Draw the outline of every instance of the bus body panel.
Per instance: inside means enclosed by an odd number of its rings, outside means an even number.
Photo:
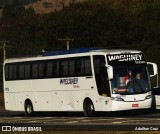
[[[93,78],[80,77],[76,77],[77,80],[78,78],[78,83],[77,85],[67,84],[63,83],[65,84],[60,85],[60,81],[63,79],[70,79],[68,78],[47,79],[33,80],[25,80],[10,82],[12,81],[7,81],[6,84],[6,88],[10,90],[9,91],[5,96],[6,103],[6,110],[20,111],[24,111],[24,104],[26,99],[32,100],[31,101],[35,111],[83,111],[83,103],[84,99],[88,97],[92,100],[92,97],[94,101],[96,86],[93,81]]]
[[[80,57],[89,56],[91,59],[91,65],[92,75],[86,76],[74,76],[70,77],[52,78],[47,78],[19,80],[5,80],[4,76],[4,87],[5,109],[13,111],[25,111],[25,102],[28,98],[31,101],[34,109],[34,111],[83,111],[84,99],[88,98],[92,101],[95,111],[115,111],[126,110],[137,109],[150,108],[151,104],[151,99],[144,99],[149,94],[147,93],[131,95],[121,95],[121,97],[125,101],[115,101],[111,99],[117,97],[117,94],[113,94],[111,85],[111,81],[109,79],[110,92],[110,96],[103,96],[98,93],[98,88],[96,82],[93,61],[93,55],[99,55],[104,56],[107,60],[106,55],[111,53],[114,54],[118,54],[127,52],[132,53],[142,53],[139,51],[127,51],[129,50],[113,51],[110,52],[107,50],[103,51],[98,51],[79,54],[63,55],[43,57],[35,57],[33,58],[6,60],[6,62],[4,65],[4,70],[5,72],[5,64],[26,62],[29,61],[38,61],[36,62],[57,59],[73,58]],[[106,65],[108,64],[106,59]]]

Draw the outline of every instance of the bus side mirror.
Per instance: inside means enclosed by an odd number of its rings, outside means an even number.
[[[158,74],[158,68],[156,63],[148,62],[147,61],[147,65],[151,65],[153,69],[153,74],[150,74],[150,77],[152,77]]]
[[[108,72],[108,77],[109,81],[111,79],[113,79],[113,67],[110,65],[106,65]]]
[[[152,65],[153,70],[153,74],[149,76],[152,77],[154,76],[157,75],[157,87],[159,87],[159,83],[158,72],[158,68],[156,63],[148,62],[147,63],[148,65]]]

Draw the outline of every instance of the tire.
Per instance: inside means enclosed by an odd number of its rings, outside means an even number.
[[[30,102],[26,102],[25,107],[25,114],[28,118],[29,117],[33,116],[34,112],[32,103]]]
[[[84,103],[84,116],[89,116],[87,117],[94,116],[95,112],[93,103],[89,100],[86,100]]]

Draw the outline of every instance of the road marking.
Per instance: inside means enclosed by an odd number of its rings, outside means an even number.
[[[94,120],[80,120],[83,122],[87,122],[92,121]]]
[[[127,118],[112,118],[116,120],[122,120]]]
[[[28,121],[28,123],[37,123],[37,121]]]
[[[113,122],[111,123],[118,124],[123,123],[121,122]]]
[[[24,118],[22,117],[11,117],[14,118]]]
[[[70,117],[68,118],[80,120],[84,119],[88,119],[88,117],[76,117],[78,118],[72,117]]]
[[[70,122],[65,122],[68,123],[77,123],[79,121],[68,121]]]

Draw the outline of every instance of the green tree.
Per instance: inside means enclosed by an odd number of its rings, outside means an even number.
[[[35,11],[32,7],[28,7],[30,8],[25,9],[24,14],[25,16],[30,15],[35,15]]]
[[[2,16],[5,18],[20,17],[23,15],[25,10],[24,6],[23,6],[16,0],[14,0],[13,3],[9,4],[6,5],[3,9]]]

